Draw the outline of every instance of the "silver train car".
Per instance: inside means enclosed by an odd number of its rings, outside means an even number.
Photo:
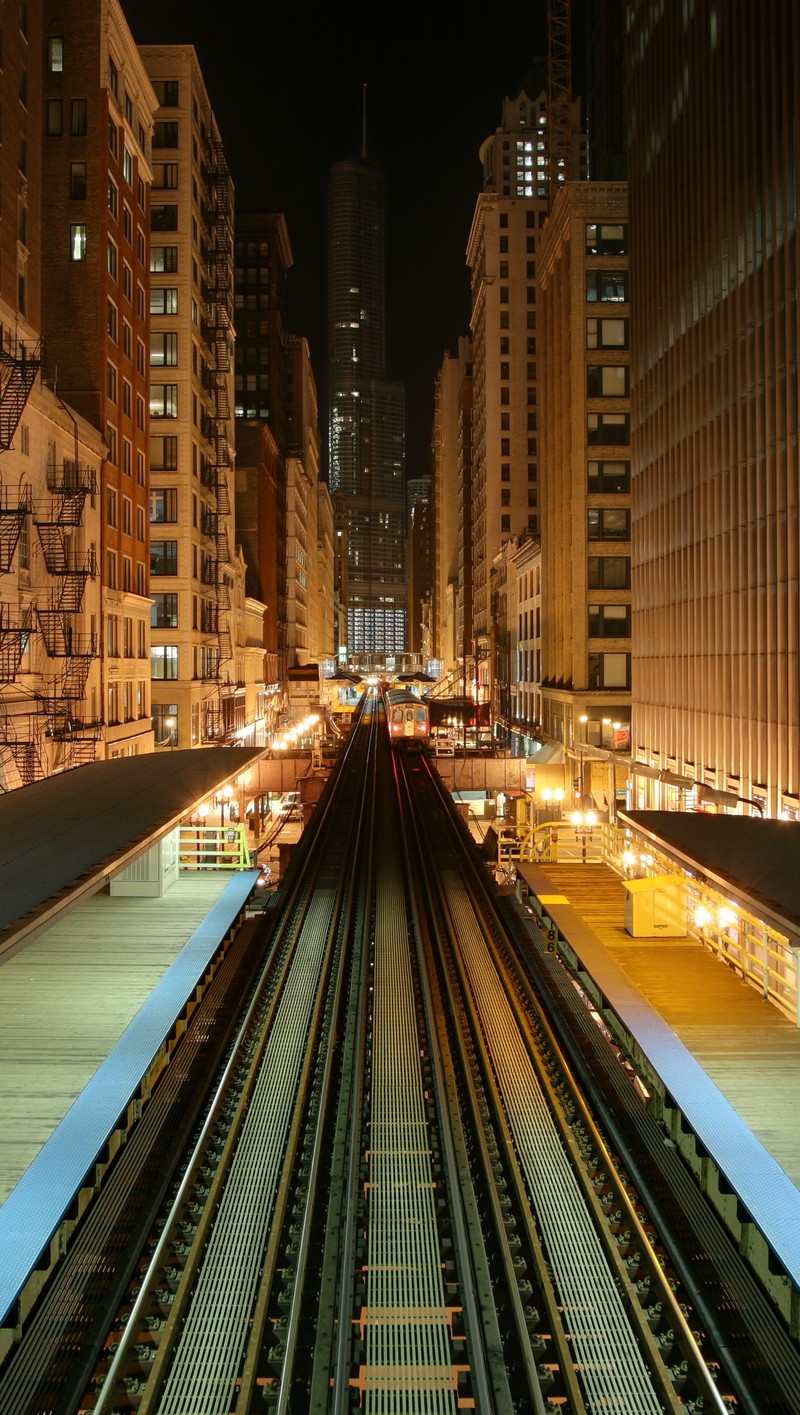
[[[383,695],[390,741],[394,747],[422,747],[428,744],[430,737],[430,715],[428,705],[406,689],[390,689]]]

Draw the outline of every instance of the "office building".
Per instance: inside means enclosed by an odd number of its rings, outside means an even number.
[[[547,356],[542,365],[541,536],[542,553],[541,706],[543,736],[561,744],[577,763],[571,779],[580,779],[586,748],[596,749],[596,761],[603,762],[630,747],[631,655],[630,305],[628,283],[627,189],[624,183],[572,182],[560,189],[539,246],[539,305],[541,333]]]
[[[539,533],[539,479],[537,301],[537,247],[549,208],[547,104],[544,88],[531,98],[525,91],[503,101],[502,125],[482,144],[483,189],[478,198],[467,248],[467,262],[471,272],[472,398],[472,583],[473,645],[479,696],[488,701],[492,668],[490,581],[492,562],[506,539]],[[583,172],[584,149],[579,132],[579,106],[573,105],[574,168],[577,176]]]
[[[246,694],[237,655],[233,613],[243,594],[243,566],[236,552],[233,474],[233,190],[223,144],[193,47],[147,45],[139,50],[159,103],[153,128],[150,275],[150,521],[152,706],[156,746],[192,747],[241,740],[246,727]]]
[[[798,154],[796,112],[800,80],[800,16],[790,1],[732,7],[698,0],[691,7],[630,4],[627,38],[632,319],[633,577],[633,744],[638,804],[652,803],[659,773],[669,772],[676,805],[696,798],[708,806],[800,818],[799,602],[797,332],[798,274],[797,223]]]
[[[374,655],[381,658],[406,649],[405,515],[405,398],[403,386],[386,380],[385,318],[384,179],[381,168],[362,158],[332,166],[329,191],[329,481],[331,494],[343,493],[347,509],[347,653],[358,657]]]

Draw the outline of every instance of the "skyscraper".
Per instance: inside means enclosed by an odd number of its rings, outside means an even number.
[[[405,522],[405,396],[403,386],[386,379],[385,318],[384,183],[382,169],[362,157],[335,164],[331,170],[329,194],[329,478],[331,494],[344,493],[348,514],[347,614],[348,654],[388,656],[406,647]]]

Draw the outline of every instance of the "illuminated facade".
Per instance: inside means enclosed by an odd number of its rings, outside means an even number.
[[[630,3],[627,33],[632,306],[633,580],[633,757],[647,768],[638,779],[637,804],[649,803],[648,784],[664,770],[685,783],[683,793],[706,786],[722,807],[800,817],[800,572],[797,361],[798,254],[797,243],[797,95],[800,90],[800,16],[792,3],[733,6],[698,0],[689,7]]]
[[[493,561],[505,540],[539,534],[539,448],[537,294],[537,247],[549,210],[546,93],[542,90],[532,99],[525,92],[504,100],[502,126],[482,144],[483,189],[478,198],[467,249],[467,263],[471,271],[472,397],[472,606],[474,647],[480,696],[489,697],[491,672],[491,605],[490,580]],[[579,104],[574,106],[575,171],[582,171],[583,147],[578,132]]]
[[[243,600],[243,567],[236,553],[233,474],[233,190],[222,143],[195,52],[191,46],[142,46],[140,50],[159,103],[154,124],[150,267],[150,521],[152,706],[156,747],[191,747],[242,740],[247,726],[246,692],[237,667],[235,616]]]

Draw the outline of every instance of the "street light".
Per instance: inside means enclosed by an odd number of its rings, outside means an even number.
[[[168,732],[168,740],[171,750],[175,749],[177,738],[177,722],[175,717],[169,716],[163,720]]]
[[[593,811],[582,812],[576,811],[571,814],[571,821],[575,830],[576,837],[581,847],[582,864],[587,862],[587,847],[592,834],[593,828],[597,822],[597,814]]]

